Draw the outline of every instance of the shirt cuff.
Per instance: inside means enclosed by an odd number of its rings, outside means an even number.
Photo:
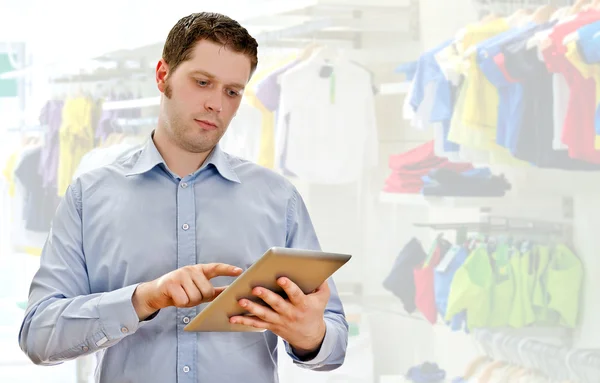
[[[98,304],[98,308],[101,324],[108,341],[122,338],[135,332],[142,324],[139,319],[132,302],[132,297],[134,292],[138,285],[133,285],[109,292],[104,293],[101,297]]]
[[[329,356],[331,355],[334,349],[336,342],[336,330],[335,326],[326,320],[326,332],[318,354],[314,358],[310,360],[302,360],[294,354],[292,347],[286,341],[286,351],[294,361],[296,363],[313,367],[321,367]]]

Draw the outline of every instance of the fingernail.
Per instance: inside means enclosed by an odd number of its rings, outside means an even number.
[[[261,291],[263,290],[258,289],[256,291],[256,295],[260,296],[260,294],[261,296],[263,292]]]
[[[240,268],[236,267],[235,269],[234,267],[234,272],[240,272],[243,270]]]
[[[246,307],[247,306],[247,302],[243,300],[240,302],[240,304],[242,307]]]
[[[279,281],[280,285],[284,286],[286,284],[286,280],[283,278],[282,277]]]

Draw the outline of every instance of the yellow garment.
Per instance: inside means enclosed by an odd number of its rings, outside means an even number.
[[[514,282],[514,274],[509,261],[510,246],[503,244],[498,246],[492,256],[494,260],[494,282],[492,287],[491,300],[491,312],[489,320],[489,327],[492,328],[504,327],[508,325],[515,293]]]
[[[60,144],[57,183],[58,195],[63,196],[72,181],[72,177],[81,160],[84,155],[94,148],[94,138],[95,134],[93,126],[93,118],[96,114],[97,104],[86,98],[80,97],[66,100],[63,109],[61,126],[59,132],[59,142]]]
[[[495,142],[496,131],[498,116],[499,95],[497,88],[492,85],[480,69],[477,62],[476,45],[497,35],[508,30],[510,26],[505,19],[500,18],[483,24],[474,24],[467,26],[463,42],[464,49],[468,51],[468,66],[466,74],[470,80],[466,88],[465,105],[462,115],[463,123],[468,127],[475,129],[482,129],[484,132],[484,141]]]
[[[535,285],[535,273],[530,272],[530,261],[531,259],[529,251],[523,252],[515,251],[511,258],[510,262],[515,276],[515,295],[509,321],[510,326],[517,328],[521,328],[529,325],[535,322],[536,317],[532,305],[532,295]]]
[[[15,196],[16,190],[15,192],[16,185],[14,177],[14,172],[18,157],[20,152],[16,151],[9,156],[7,162],[3,171],[3,175],[4,175],[7,181],[8,186],[8,193],[11,198]]]
[[[464,74],[464,82],[458,94],[448,136],[448,140],[461,146],[461,151],[466,153],[473,152],[477,163],[482,155],[476,153],[483,151],[489,154],[489,163],[517,167],[528,167],[532,165],[514,157],[508,149],[496,144],[495,140],[497,127],[499,96],[497,88],[493,86],[478,67],[476,54],[475,45],[507,30],[509,26],[504,19],[497,19],[483,24],[472,24],[467,27],[461,44],[456,44],[452,49],[446,48],[439,56],[444,62],[445,69],[458,72]]]
[[[281,61],[270,67],[255,73],[249,82],[244,92],[244,96],[250,105],[258,109],[262,115],[261,138],[258,164],[271,169],[275,167],[275,114],[265,107],[256,96],[254,88],[257,84],[270,74],[279,68],[292,62],[297,57],[293,55]]]
[[[566,57],[581,74],[584,78],[588,79],[592,78],[595,82],[595,113],[600,107],[600,67],[596,64],[587,64],[583,59],[578,49],[576,40],[566,44],[567,50]],[[600,136],[596,134],[594,145],[596,150],[600,150]],[[595,121],[595,125],[599,122]]]
[[[487,327],[491,311],[491,304],[490,299],[493,280],[493,272],[485,245],[481,245],[471,253],[465,262],[456,272],[451,285],[448,300],[447,312],[444,320],[449,321],[457,314],[465,310],[467,319],[467,327],[471,329]]]

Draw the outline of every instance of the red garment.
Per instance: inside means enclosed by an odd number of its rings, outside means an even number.
[[[567,47],[562,43],[565,37],[585,25],[600,20],[600,11],[591,9],[580,13],[572,20],[556,26],[549,36],[552,42],[551,46],[543,51],[544,60],[549,71],[555,73],[562,73],[566,80],[570,89],[570,94],[566,118],[562,130],[562,140],[568,147],[569,157],[600,165],[600,152],[594,148],[595,136],[595,129],[594,125],[596,92],[594,78],[586,79],[566,57]]]
[[[435,248],[429,263],[425,268],[422,263],[419,267],[413,269],[416,290],[415,297],[415,302],[418,309],[430,323],[435,324],[437,321],[437,310],[435,301],[434,271],[440,262],[442,255],[442,251],[438,243]]]
[[[398,193],[415,194],[419,193],[423,187],[423,182],[420,178],[414,179],[404,179],[392,174],[386,179],[385,184],[383,191],[391,193]]]
[[[473,168],[472,164],[468,163],[453,163],[444,158],[436,156],[434,152],[434,141],[430,141],[426,143],[402,153],[389,156],[389,166],[392,172],[385,182],[383,191],[393,193],[397,193],[416,194],[421,192],[424,184],[421,178],[428,174],[431,170],[444,168],[458,172],[462,172]]]

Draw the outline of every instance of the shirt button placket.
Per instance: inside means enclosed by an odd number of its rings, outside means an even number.
[[[186,266],[196,264],[196,231],[195,202],[194,187],[190,180],[181,180],[177,189],[177,267],[180,268]],[[178,349],[179,349],[177,362],[178,370],[184,373],[177,374],[179,383],[190,383],[195,382],[195,370],[190,367],[196,365],[197,353],[196,346],[196,334],[192,332],[185,332],[184,328],[190,321],[190,309],[183,309],[179,308],[177,311],[177,329]]]

